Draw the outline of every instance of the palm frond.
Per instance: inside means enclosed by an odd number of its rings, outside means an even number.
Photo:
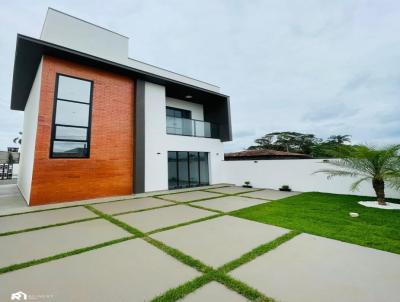
[[[355,177],[360,176],[360,173],[359,173],[355,171],[336,170],[334,170],[336,169],[323,169],[316,171],[312,174],[324,173],[327,174],[327,178],[330,179],[334,177],[341,176]]]
[[[362,178],[361,178],[352,184],[350,189],[352,190],[350,191],[354,191],[358,190],[359,187],[361,183],[370,179],[372,178],[370,177],[364,177]]]

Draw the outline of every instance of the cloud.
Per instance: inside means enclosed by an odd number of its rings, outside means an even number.
[[[320,107],[310,109],[303,117],[305,121],[306,120],[314,122],[321,121],[325,121],[334,119],[336,120],[351,117],[355,115],[358,111],[360,110],[356,108],[352,108],[341,102],[335,103],[333,101],[328,104]]]
[[[255,135],[255,131],[253,130],[247,130],[243,129],[245,130],[240,130],[233,133],[234,137],[237,138],[243,138],[251,136],[254,136]]]
[[[397,126],[395,113],[399,112],[400,78],[400,41],[397,34],[400,30],[400,2],[396,0],[366,1],[329,1],[309,0],[253,1],[205,0],[201,2],[190,0],[151,1],[127,0],[116,0],[97,5],[97,1],[59,0],[14,0],[1,7],[0,14],[0,102],[1,117],[0,149],[4,149],[22,126],[22,113],[9,111],[9,105],[16,34],[21,32],[38,38],[47,7],[51,6],[131,37],[130,44],[130,57],[219,85],[223,92],[231,96],[232,123],[235,141],[226,145],[227,150],[235,150],[246,147],[257,137],[269,132],[287,130],[313,133],[320,137],[343,133],[353,135],[353,141],[391,143],[399,142],[399,137],[393,127]]]

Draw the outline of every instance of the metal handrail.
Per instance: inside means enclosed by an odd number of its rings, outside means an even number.
[[[210,138],[219,138],[219,125],[215,123],[198,120],[182,118],[167,116],[167,126],[166,130],[168,135],[169,134],[187,136],[201,137]]]

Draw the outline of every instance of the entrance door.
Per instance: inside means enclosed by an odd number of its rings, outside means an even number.
[[[183,188],[200,186],[209,185],[208,153],[204,152],[168,151],[168,171],[169,189]]]

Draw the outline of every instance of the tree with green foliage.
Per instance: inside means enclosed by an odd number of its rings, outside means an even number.
[[[18,136],[13,139],[13,141],[16,145],[17,144],[21,145],[22,141],[22,134],[23,134],[22,132],[18,132]]]
[[[248,150],[267,149],[278,150],[276,151],[296,152],[306,154],[311,154],[312,148],[313,145],[319,142],[320,139],[316,138],[314,134],[306,134],[295,132],[275,132],[264,135],[260,138],[255,140],[256,145],[248,147]]]
[[[342,145],[346,143],[350,143],[351,141],[351,135],[330,135],[326,141],[328,143],[329,143],[337,145]]]
[[[351,148],[351,136],[349,135],[331,135],[329,138],[324,141],[319,142],[321,143],[315,144],[312,148],[312,156],[316,158],[333,158],[337,156],[338,150],[343,150],[347,148]]]
[[[8,152],[8,156],[7,163],[10,165],[14,163],[14,160],[12,152]]]
[[[380,205],[386,205],[385,198],[385,184],[400,190],[400,145],[394,145],[382,148],[371,147],[364,145],[360,145],[349,148],[341,148],[336,156],[341,159],[329,160],[329,164],[340,169],[322,169],[314,173],[326,173],[329,180],[334,177],[343,176],[358,178],[351,186],[352,191],[357,190],[359,186],[362,182],[370,180],[377,197],[377,200]]]
[[[255,145],[249,147],[248,150],[258,150],[267,149],[281,151],[301,153],[311,155],[317,158],[333,158],[338,147],[349,146],[351,135],[332,135],[325,141],[317,137],[313,134],[307,134],[296,132],[291,132],[287,131],[285,132],[275,132],[269,133],[255,140]]]

